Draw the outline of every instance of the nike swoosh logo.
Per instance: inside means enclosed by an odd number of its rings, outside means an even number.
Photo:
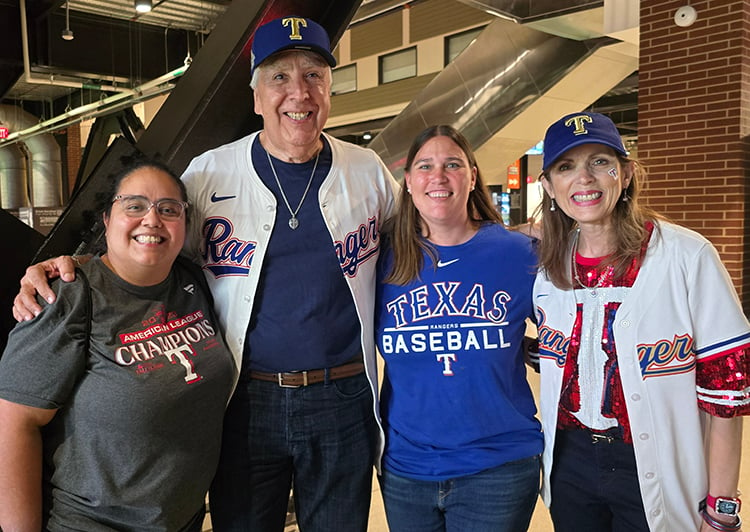
[[[445,267],[458,261],[459,260],[458,258],[446,262],[440,261],[438,261],[437,266],[439,268]]]
[[[236,198],[236,195],[222,196],[218,196],[215,191],[211,196],[210,201],[216,203],[214,202],[218,202],[231,199]]]

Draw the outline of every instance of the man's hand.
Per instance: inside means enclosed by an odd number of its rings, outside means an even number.
[[[54,292],[49,285],[49,280],[59,277],[66,282],[75,280],[75,264],[70,256],[59,256],[28,267],[24,276],[20,282],[20,291],[14,300],[13,315],[18,322],[30,320],[41,312],[42,308],[38,303],[36,297],[37,293],[43,298],[50,303],[54,302],[56,297]]]

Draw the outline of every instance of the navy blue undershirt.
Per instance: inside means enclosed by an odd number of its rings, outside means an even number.
[[[246,373],[249,369],[268,372],[283,372],[335,367],[357,355],[360,350],[360,326],[352,296],[335,253],[331,237],[323,218],[318,199],[319,188],[331,169],[332,155],[330,145],[325,141],[309,191],[297,215],[299,225],[296,230],[290,229],[288,222],[291,215],[285,204],[271,170],[265,150],[256,136],[252,148],[252,163],[263,182],[277,199],[276,220],[264,261],[255,303],[246,338],[242,372]],[[299,164],[280,161],[272,157],[273,165],[292,209],[296,209],[310,178],[315,160]]]

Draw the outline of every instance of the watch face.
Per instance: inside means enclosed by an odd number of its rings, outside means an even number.
[[[717,513],[728,515],[737,515],[738,511],[738,503],[735,501],[717,498],[716,505],[716,509]]]

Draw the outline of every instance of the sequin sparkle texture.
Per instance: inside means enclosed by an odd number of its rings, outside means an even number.
[[[631,287],[637,275],[638,268],[635,260],[622,278],[614,279],[614,268],[608,265],[602,267],[601,260],[577,257],[572,267],[581,297],[576,306],[576,316],[564,369],[558,421],[558,427],[565,429],[586,428],[602,432],[614,427],[625,442],[631,442],[630,427],[620,376],[613,330],[613,324],[621,301],[608,301],[607,295],[612,287],[620,287],[626,290]],[[598,375],[590,373],[592,367],[601,367],[602,371]],[[599,412],[586,411],[586,404],[595,406]],[[589,427],[598,423],[602,423],[600,427]],[[616,293],[622,298],[622,290]]]

